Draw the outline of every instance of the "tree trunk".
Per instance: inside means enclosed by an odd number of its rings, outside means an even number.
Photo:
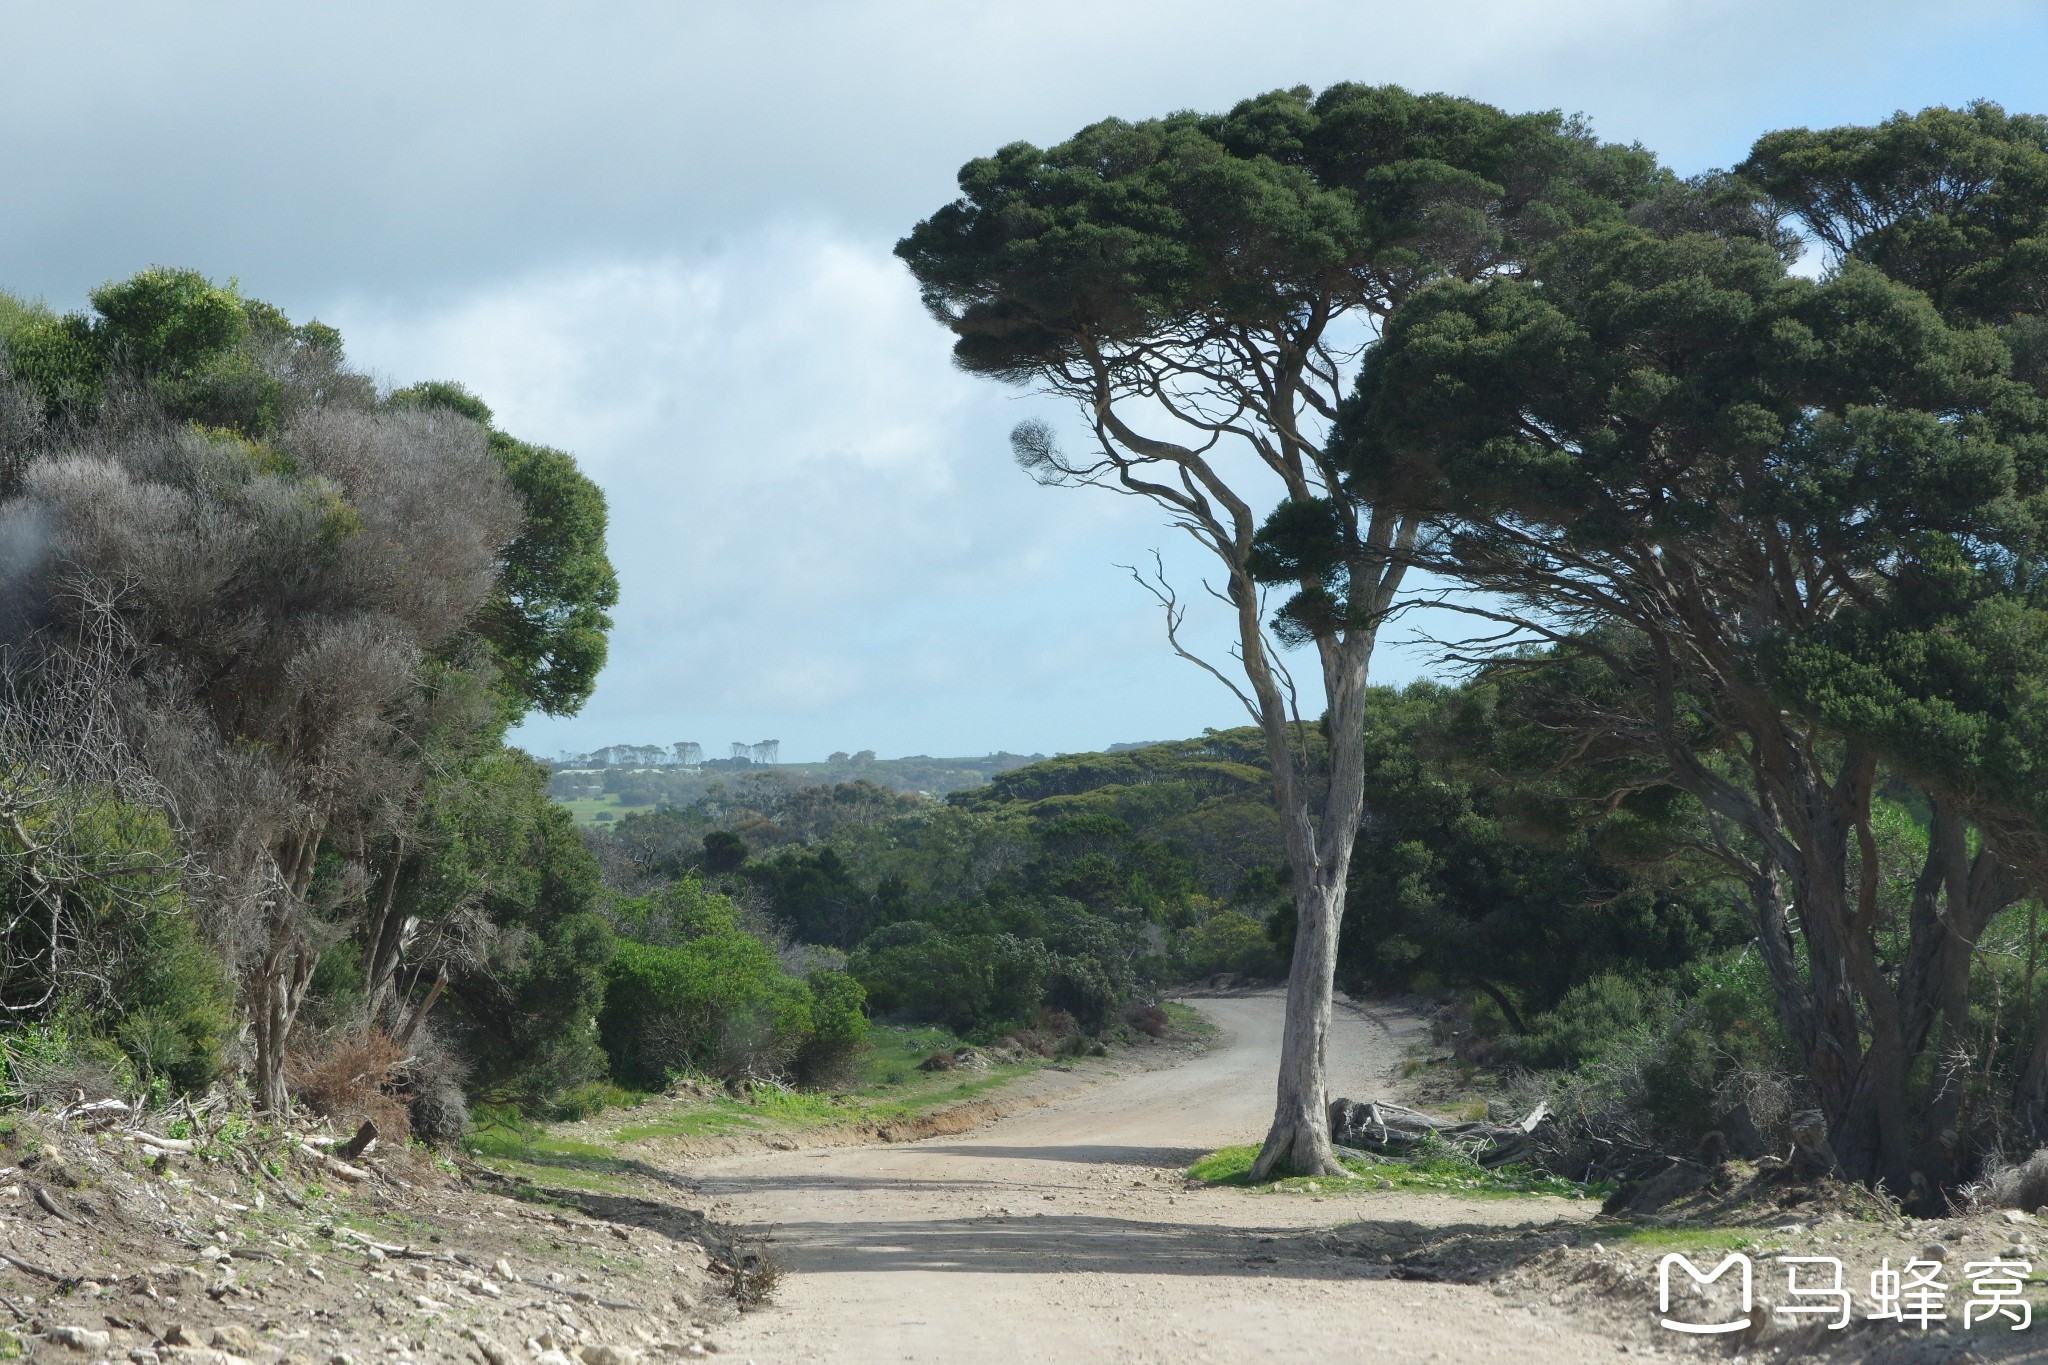
[[[1326,1077],[1326,1041],[1333,1008],[1334,972],[1343,905],[1343,889],[1310,884],[1296,892],[1297,931],[1288,987],[1274,1120],[1250,1175],[1256,1181],[1278,1174],[1343,1176],[1329,1137]]]
[[[1286,725],[1267,727],[1270,767],[1286,780],[1275,783],[1289,831],[1288,850],[1294,879],[1297,928],[1284,1023],[1274,1121],[1250,1175],[1255,1182],[1278,1174],[1343,1176],[1329,1138],[1325,1047],[1333,1006],[1334,974],[1352,854],[1364,812],[1364,703],[1368,671],[1377,624],[1354,626],[1344,639],[1319,641],[1328,711],[1329,783],[1319,823],[1312,819],[1309,799],[1285,747]],[[1371,609],[1383,612],[1387,598],[1376,598]]]

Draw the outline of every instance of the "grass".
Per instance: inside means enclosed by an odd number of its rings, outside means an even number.
[[[1517,1165],[1486,1169],[1456,1152],[1446,1151],[1408,1161],[1339,1157],[1340,1163],[1356,1180],[1327,1177],[1285,1177],[1253,1185],[1249,1175],[1259,1148],[1249,1145],[1224,1148],[1197,1161],[1186,1174],[1207,1184],[1253,1189],[1261,1192],[1314,1193],[1390,1188],[1421,1192],[1452,1193],[1485,1197],[1512,1197],[1542,1195],[1580,1199],[1605,1193],[1612,1186],[1580,1184]]]
[[[654,810],[653,803],[631,806],[620,804],[618,793],[606,793],[596,798],[557,801],[557,803],[571,812],[573,818],[578,825],[588,826],[598,823],[597,817],[601,812],[608,813],[614,820],[630,813]]]
[[[875,1025],[845,1089],[834,1092],[762,1089],[745,1098],[682,1099],[609,1091],[575,1129],[537,1123],[507,1109],[481,1111],[468,1150],[505,1174],[548,1179],[584,1188],[601,1189],[641,1166],[630,1150],[638,1144],[669,1139],[699,1139],[752,1132],[791,1131],[843,1125],[899,1123],[982,1096],[1046,1064],[1038,1059],[976,1071],[920,1071],[917,1065],[932,1054],[961,1047],[960,1038],[940,1028]]]
[[[1162,1006],[1173,1028],[1205,1042],[1213,1038],[1219,1031],[1218,1026],[1198,1009],[1177,1001],[1167,1001]]]

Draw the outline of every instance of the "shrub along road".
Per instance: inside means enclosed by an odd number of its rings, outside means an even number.
[[[1087,1087],[964,1136],[890,1146],[754,1153],[692,1166],[721,1219],[754,1226],[785,1270],[773,1307],[744,1316],[721,1341],[728,1354],[757,1361],[1167,1361],[1267,1359],[1574,1360],[1615,1354],[1615,1341],[1546,1307],[1533,1312],[1479,1286],[1398,1281],[1386,1266],[1345,1254],[1316,1231],[1365,1219],[1401,1230],[1546,1226],[1591,1215],[1596,1205],[1550,1197],[1486,1198],[1325,1184],[1315,1195],[1192,1186],[1182,1172],[1209,1150],[1259,1139],[1270,1113],[1284,1001],[1275,991],[1194,1001],[1222,1028],[1214,1048],[1191,1061]],[[1335,1092],[1360,1097],[1391,1095],[1396,1068],[1421,1021],[1393,1012],[1340,1008],[1329,1044]]]

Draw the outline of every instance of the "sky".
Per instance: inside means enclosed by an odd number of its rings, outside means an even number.
[[[1010,141],[1056,142],[1095,119],[1218,109],[1271,88],[1363,80],[1585,114],[1604,138],[1645,143],[1681,173],[1734,163],[1764,130],[1878,120],[1896,110],[1989,97],[2017,110],[2048,111],[2048,6],[1989,0],[1435,0],[1431,3],[872,2],[539,4],[361,0],[346,6],[103,0],[90,6],[1,1],[0,288],[76,309],[93,286],[156,263],[192,267],[343,332],[353,362],[394,385],[447,377],[483,396],[506,431],[571,451],[608,494],[622,595],[609,665],[581,716],[530,719],[517,740],[541,755],[611,744],[780,740],[785,761],[869,748],[884,755],[1078,751],[1244,723],[1229,693],[1168,651],[1156,605],[1127,573],[1159,549],[1175,587],[1198,598],[1201,564],[1147,506],[1092,490],[1039,489],[1011,464],[1006,434],[1022,418],[1064,419],[1056,402],[959,373],[890,246],[953,195],[957,167]],[[1375,664],[1380,682],[1436,672],[1433,650],[1396,625]],[[1228,623],[1197,612],[1190,638],[1220,658]]]

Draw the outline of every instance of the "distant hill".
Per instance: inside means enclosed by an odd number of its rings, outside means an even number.
[[[554,773],[547,790],[587,824],[658,806],[687,806],[714,795],[714,790],[762,784],[793,789],[864,780],[893,791],[936,797],[981,787],[996,776],[1043,760],[1045,756],[1000,752],[979,757],[934,757],[922,754],[883,760],[869,751],[836,755],[822,763],[761,763],[742,757],[715,759],[687,765],[654,759],[667,753],[658,746],[619,746],[591,754],[548,761]],[[639,763],[594,763],[595,758],[642,757]]]

